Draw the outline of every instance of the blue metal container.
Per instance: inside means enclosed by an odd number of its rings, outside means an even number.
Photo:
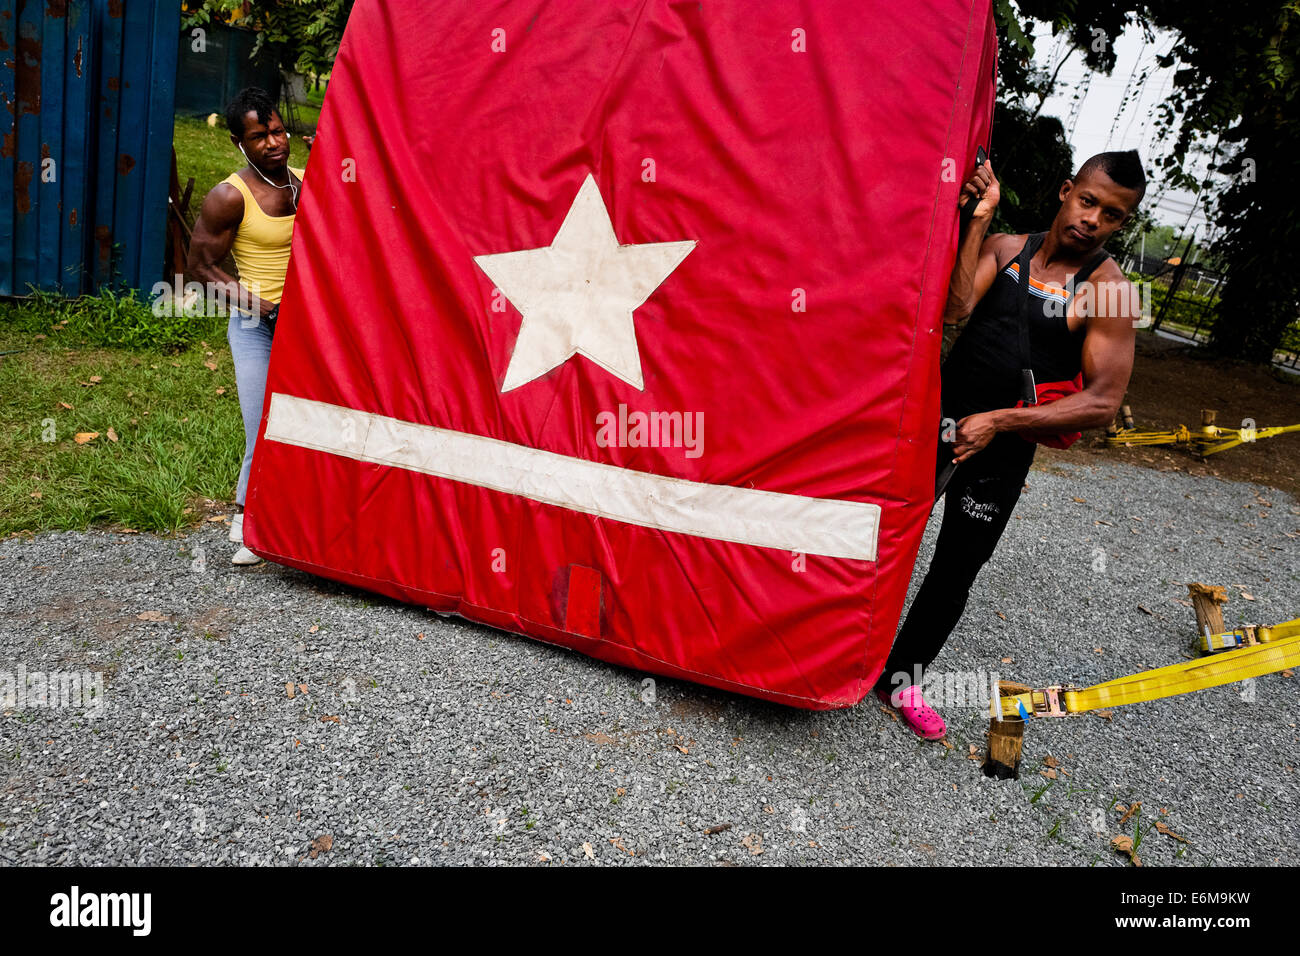
[[[0,0],[0,199],[0,294],[25,294],[34,288],[74,295],[108,285],[148,289],[161,277],[167,210],[180,10],[176,0]]]

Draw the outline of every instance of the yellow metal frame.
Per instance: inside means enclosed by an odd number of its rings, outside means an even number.
[[[1259,428],[1222,428],[1215,424],[1215,411],[1202,410],[1202,426],[1194,431],[1181,423],[1174,431],[1137,431],[1127,405],[1122,408],[1122,426],[1111,425],[1105,442],[1111,446],[1189,445],[1196,454],[1205,457],[1240,445],[1293,432],[1300,432],[1300,424]]]

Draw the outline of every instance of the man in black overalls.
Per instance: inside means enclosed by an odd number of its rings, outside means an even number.
[[[945,475],[956,461],[946,486],[943,520],[931,566],[903,624],[877,686],[877,693],[898,708],[914,731],[930,739],[944,736],[944,721],[921,695],[922,669],[928,667],[960,619],[977,573],[991,556],[1017,502],[1036,449],[1034,435],[1065,433],[1108,425],[1121,404],[1132,369],[1137,311],[1135,291],[1118,266],[1100,247],[1130,218],[1145,193],[1145,177],[1136,151],[1103,153],[1091,158],[1060,188],[1061,207],[1047,232],[1030,235],[986,234],[1000,194],[990,166],[981,166],[963,187],[961,203],[978,204],[961,236],[944,315],[946,325],[971,317],[942,368],[942,409],[948,426],[939,445],[936,475]],[[1069,382],[1082,372],[1083,390],[1043,404],[1014,407],[1032,387],[1023,371],[1027,360],[1036,383]],[[1021,288],[1020,272],[1028,259],[1029,288]]]

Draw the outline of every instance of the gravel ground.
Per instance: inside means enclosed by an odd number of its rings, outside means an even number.
[[[1300,864],[1299,681],[1281,675],[1064,721],[1041,721],[1027,729],[1022,779],[988,780],[969,751],[983,746],[986,718],[977,706],[946,708],[952,747],[918,741],[870,698],[851,711],[802,712],[671,680],[658,680],[653,702],[642,701],[643,674],[276,567],[232,568],[223,525],[211,524],[183,539],[108,533],[58,533],[0,541],[0,671],[100,670],[106,679],[102,715],[37,707],[0,716],[0,862],[14,864],[238,864],[277,865],[769,863],[1131,865],[1108,846],[1112,835],[1138,835],[1143,864]],[[975,588],[962,625],[934,666],[1037,683],[1070,680],[1081,686],[1189,657],[1194,620],[1182,581],[1229,584],[1226,621],[1271,623],[1300,615],[1300,505],[1272,488],[1115,465],[1036,468],[1001,546]],[[937,513],[927,531],[920,567],[925,568],[937,528]],[[1121,826],[1119,804],[1142,807]],[[1157,832],[1158,820],[1188,842]]]

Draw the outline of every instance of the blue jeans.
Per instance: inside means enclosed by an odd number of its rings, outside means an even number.
[[[275,322],[231,309],[226,335],[231,349],[236,379],[238,397],[245,430],[246,445],[236,491],[236,503],[244,506],[257,435],[264,402],[266,380]]]

